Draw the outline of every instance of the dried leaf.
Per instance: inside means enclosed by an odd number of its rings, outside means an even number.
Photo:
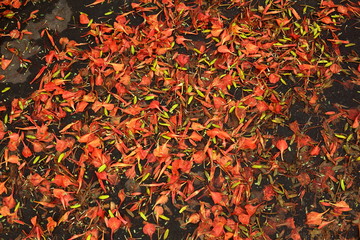
[[[306,185],[310,184],[311,180],[309,175],[307,173],[303,172],[301,172],[297,177],[298,180],[301,186],[308,186]]]

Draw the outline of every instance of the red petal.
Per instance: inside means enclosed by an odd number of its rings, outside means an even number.
[[[147,235],[151,237],[155,232],[156,228],[156,226],[155,225],[151,223],[145,222],[145,224],[143,228],[143,232]]]
[[[13,59],[5,59],[3,58],[1,62],[1,66],[2,70],[5,70],[10,64],[12,60]]]
[[[121,220],[116,217],[112,217],[108,220],[107,225],[112,231],[113,232],[119,229],[121,225],[122,221],[121,223]]]
[[[282,139],[278,141],[277,140],[276,146],[280,151],[281,152],[282,152],[288,148],[288,145],[286,141]]]
[[[245,49],[246,47],[246,52],[249,54],[256,54],[258,52],[259,48],[259,47],[253,44],[249,43],[247,45],[246,43]]]
[[[224,53],[231,53],[231,52],[228,47],[224,45],[220,45],[217,50],[219,51],[217,52]]]
[[[280,79],[280,77],[276,74],[270,74],[269,78],[269,82],[274,84],[278,82]]]
[[[311,225],[320,225],[322,222],[322,215],[325,213],[311,212],[307,214],[307,219],[306,224]]]
[[[80,23],[83,24],[88,24],[89,23],[89,19],[87,14],[83,13],[81,13],[80,16]]]

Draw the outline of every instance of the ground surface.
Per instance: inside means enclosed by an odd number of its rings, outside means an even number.
[[[1,82],[0,87],[0,239],[101,239],[200,239],[359,239],[360,226],[360,200],[359,94],[360,90],[359,27],[359,2],[341,1],[182,1],[176,2],[169,1],[6,1],[0,1]]]

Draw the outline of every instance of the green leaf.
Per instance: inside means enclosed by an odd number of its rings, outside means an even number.
[[[104,200],[109,198],[111,196],[107,195],[101,195],[98,197],[100,200]]]
[[[101,165],[98,169],[99,174],[100,173],[104,171],[107,167],[107,166],[108,165],[105,164]]]
[[[143,212],[139,212],[140,217],[144,220],[147,221],[148,220],[146,216]]]

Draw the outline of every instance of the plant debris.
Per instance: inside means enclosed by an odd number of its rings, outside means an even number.
[[[315,6],[287,0],[265,1],[150,1],[146,0],[123,2],[121,7],[110,7],[113,1],[87,1],[81,11],[75,12],[73,27],[85,34],[73,39],[45,28],[40,33],[49,42],[36,74],[29,82],[33,88],[28,96],[6,97],[17,85],[2,85],[0,107],[0,195],[0,238],[10,239],[255,239],[359,239],[360,110],[359,106],[360,60],[353,43],[341,35],[342,26],[359,17],[360,2],[321,1]],[[16,20],[13,28],[0,28],[0,37],[21,40],[26,33],[21,21],[33,18],[34,12],[24,18],[17,15],[30,1],[0,1],[1,19]],[[14,60],[2,55],[1,66],[4,71]],[[99,9],[110,9],[100,17],[91,14]],[[55,18],[61,22],[65,17],[60,11]],[[334,90],[340,96],[332,96]]]

